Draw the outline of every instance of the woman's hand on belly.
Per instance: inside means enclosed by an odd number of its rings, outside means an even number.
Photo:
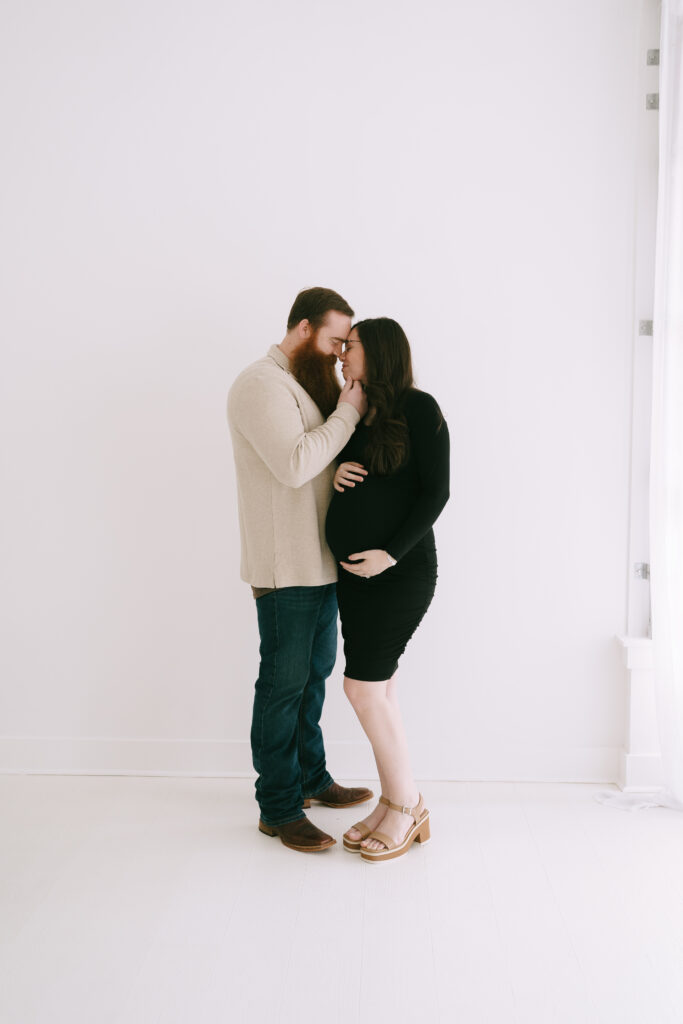
[[[349,555],[349,559],[358,560],[353,562],[339,561],[345,570],[355,575],[367,578],[377,576],[397,562],[384,549],[372,549]]]

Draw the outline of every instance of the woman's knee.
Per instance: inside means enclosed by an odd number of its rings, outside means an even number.
[[[387,685],[386,681],[379,682],[358,680],[344,677],[344,691],[351,704],[355,709],[368,707],[381,701],[386,699],[386,689]]]
[[[352,705],[353,705],[356,698],[359,692],[359,686],[358,681],[350,679],[344,676],[343,687],[345,694]]]

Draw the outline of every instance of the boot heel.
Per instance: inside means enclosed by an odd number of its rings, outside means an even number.
[[[431,838],[430,827],[430,822],[428,818],[421,827],[415,837],[415,841],[419,843],[426,842]]]
[[[303,807],[304,809],[308,809],[311,807],[311,803],[310,799],[304,799],[303,803]]]
[[[268,835],[266,836],[274,837],[278,835],[277,831],[271,827],[259,820],[258,828],[261,833]]]

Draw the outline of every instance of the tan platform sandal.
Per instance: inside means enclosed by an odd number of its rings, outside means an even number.
[[[351,840],[345,833],[343,837],[343,846],[348,852],[359,853],[361,850],[361,841],[371,835],[372,831],[370,828],[361,822],[350,827],[362,833],[360,840]],[[389,802],[387,798],[381,795],[378,803],[389,806]]]
[[[369,850],[365,847],[360,847],[361,859],[371,862],[385,861],[402,855],[407,851],[414,841],[425,844],[430,838],[430,830],[429,811],[425,808],[422,794],[419,794],[419,799],[416,807],[410,808],[387,801],[389,808],[412,816],[414,820],[400,843],[396,843],[387,835],[379,831],[374,831],[366,838],[375,839],[384,844],[385,849],[375,850]]]

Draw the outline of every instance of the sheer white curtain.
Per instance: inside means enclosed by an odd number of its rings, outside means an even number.
[[[599,793],[596,798],[626,809],[666,806],[683,811],[683,0],[663,0],[660,54],[659,168],[655,281],[652,416],[650,483],[650,571],[653,645],[657,715],[664,774],[664,790],[650,794]]]
[[[653,402],[650,501],[650,540],[652,631],[658,723],[666,789],[663,802],[683,808],[683,0],[664,0],[662,11],[662,36],[660,54],[660,120],[659,171],[654,323]]]

